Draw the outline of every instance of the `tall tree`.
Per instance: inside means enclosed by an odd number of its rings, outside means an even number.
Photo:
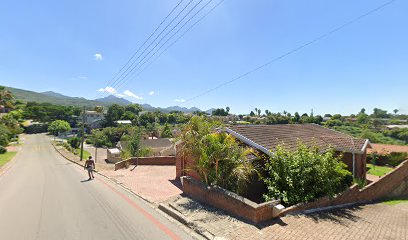
[[[13,109],[14,105],[14,97],[13,97],[11,92],[6,89],[5,88],[4,86],[0,86],[0,111],[1,111],[7,108]]]

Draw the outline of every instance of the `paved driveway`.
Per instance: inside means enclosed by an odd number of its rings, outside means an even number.
[[[130,166],[129,169],[122,169],[115,171],[102,171],[103,174],[113,179],[129,188],[134,192],[145,199],[153,203],[159,203],[169,199],[182,193],[180,180],[176,178],[176,166]]]

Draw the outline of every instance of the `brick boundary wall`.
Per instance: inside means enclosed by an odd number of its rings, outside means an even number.
[[[256,224],[272,219],[279,215],[281,205],[279,205],[279,201],[272,201],[258,204],[238,195],[217,186],[208,186],[201,182],[189,176],[181,177],[184,194],[200,202],[225,211],[235,216]]]
[[[354,185],[344,192],[334,198],[324,197],[309,203],[303,203],[289,207],[280,212],[280,216],[290,213],[297,213],[301,212],[328,208],[331,207],[346,205],[362,203],[373,201],[388,197],[397,197],[408,193],[408,160],[406,160],[392,171],[382,177],[377,181],[370,184],[361,189],[356,185]]]
[[[137,165],[135,164],[142,165],[172,165],[172,166],[176,165],[176,157],[174,156],[157,156],[153,157],[148,157],[132,158],[122,161],[115,163],[115,170],[121,169],[126,167],[126,164],[133,165]]]

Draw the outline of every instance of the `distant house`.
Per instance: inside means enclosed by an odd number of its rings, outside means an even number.
[[[386,125],[386,126],[388,129],[401,128],[408,128],[408,125]]]
[[[85,115],[84,116],[85,120],[85,124],[91,129],[100,128],[104,119],[104,114],[96,111],[85,111]]]
[[[175,149],[174,145],[170,139],[166,138],[158,138],[156,139],[143,139],[141,140],[141,144],[142,146],[150,148],[152,151],[153,155],[158,156],[174,156],[175,154]]]
[[[121,125],[131,125],[132,123],[132,121],[130,120],[119,120],[115,122],[116,124]]]
[[[268,155],[272,154],[278,145],[283,144],[289,150],[296,150],[298,141],[300,141],[308,146],[318,146],[322,152],[332,148],[337,152],[343,154],[343,162],[348,166],[348,170],[353,173],[354,178],[366,178],[366,160],[367,148],[371,147],[368,139],[364,139],[354,138],[345,134],[314,124],[278,124],[276,125],[237,125],[226,128],[227,132],[243,143]]]
[[[175,147],[173,143],[170,139],[166,138],[157,138],[153,139],[141,139],[140,142],[141,146],[146,147],[152,150],[152,155],[157,156],[174,156],[175,154]],[[117,145],[115,146],[121,151],[127,148],[129,142],[125,141],[119,141]]]

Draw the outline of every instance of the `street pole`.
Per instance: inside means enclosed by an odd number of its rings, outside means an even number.
[[[95,154],[95,164],[97,160],[97,147],[96,140],[96,136],[94,136],[94,140]]]
[[[80,157],[80,161],[84,160],[83,159],[83,153],[84,143],[84,139],[85,123],[85,106],[83,109],[82,123],[81,132],[81,142]]]

